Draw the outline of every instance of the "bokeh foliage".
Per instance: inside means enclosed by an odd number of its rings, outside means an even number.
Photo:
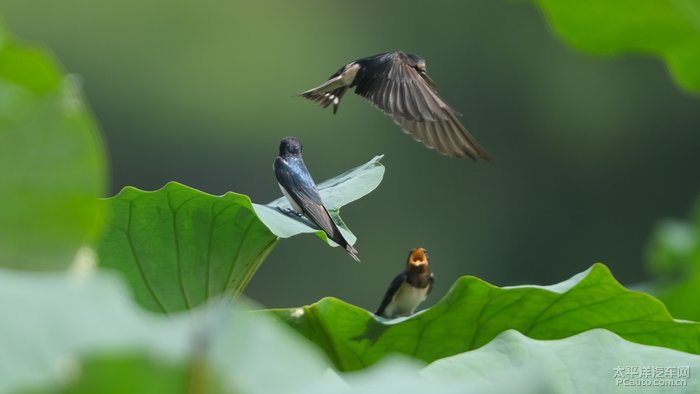
[[[80,97],[74,79],[67,78],[44,51],[21,46],[5,33],[0,40],[0,215],[2,222],[0,264],[14,269],[0,268],[0,392],[109,392],[153,392],[319,393],[344,392],[459,393],[609,391],[613,387],[612,370],[622,365],[645,365],[650,359],[662,364],[700,367],[700,357],[673,349],[698,353],[697,323],[673,321],[661,303],[649,296],[624,289],[599,265],[567,282],[547,287],[497,288],[471,276],[460,279],[442,302],[415,317],[388,322],[372,317],[366,310],[329,298],[309,307],[276,312],[328,352],[336,367],[363,370],[351,376],[334,372],[329,361],[293,332],[261,313],[246,312],[219,299],[209,299],[199,308],[166,317],[145,312],[132,299],[146,303],[138,294],[136,275],[114,276],[101,270],[91,271],[91,254],[84,247],[76,260],[76,251],[98,235],[104,216],[96,197],[103,194],[105,162],[100,136]],[[662,274],[680,275],[685,281],[677,294],[669,287],[662,296],[675,309],[683,300],[696,299],[697,223],[696,214],[691,224],[662,225],[650,251],[652,268]],[[196,219],[201,212],[195,208],[178,217],[170,202],[187,204],[186,198],[207,200],[210,213],[220,201],[253,216],[249,199],[240,195],[214,197],[178,184],[170,184],[143,209],[161,219],[170,215],[174,238],[179,237],[178,227],[194,239],[202,239]],[[180,254],[198,255],[197,243],[182,242],[183,249],[165,247],[157,229],[164,221],[139,213],[142,249],[153,255],[164,254],[150,275],[179,283],[171,274]],[[384,360],[375,367],[369,365],[396,352],[434,362],[427,366],[408,359]],[[690,379],[686,388],[653,387],[653,392],[698,392],[698,380]],[[59,273],[21,272],[13,268],[36,270],[64,268],[73,262],[73,269]],[[140,197],[146,193],[131,188],[110,202]],[[406,184],[412,192],[425,186],[411,173]],[[99,252],[104,261],[119,254],[107,246]],[[127,214],[116,209],[112,221],[121,224]],[[175,302],[172,311],[193,306]],[[527,336],[543,339],[564,338],[556,341],[535,341]],[[571,335],[599,326],[606,329]],[[247,238],[232,234],[241,245]],[[673,2],[687,9],[688,1]],[[275,239],[261,229],[265,239]],[[232,223],[246,224],[233,216]]]
[[[98,236],[102,223],[102,214],[97,198],[103,195],[107,181],[104,149],[100,134],[90,113],[83,104],[77,79],[64,76],[61,69],[47,52],[40,48],[22,46],[0,26],[0,199],[0,266],[33,270],[59,269],[67,267],[72,261],[79,247]]]
[[[700,321],[700,304],[694,301],[700,298],[700,198],[695,203],[689,218],[685,220],[675,219],[667,219],[659,223],[653,231],[646,253],[646,266],[654,278],[648,288],[666,304],[670,312],[677,318]]]
[[[700,3],[692,0],[622,0],[613,2],[602,0],[537,0],[536,2],[546,14],[556,31],[567,41],[579,49],[598,54],[641,53],[659,56],[665,61],[674,77],[681,86],[696,93],[700,93],[700,17]]]
[[[611,379],[613,368],[628,364],[645,365],[651,360],[669,366],[700,367],[700,356],[654,346],[646,346],[627,341],[607,330],[594,330],[559,341],[537,341],[511,330],[505,331],[480,349],[441,359],[427,366],[404,359],[392,359],[353,374],[340,374],[328,368],[329,364],[312,346],[279,323],[260,313],[253,313],[214,302],[190,313],[167,316],[144,313],[133,301],[121,280],[104,272],[83,278],[57,273],[23,273],[0,269],[0,316],[5,322],[0,340],[0,392],[47,393],[181,393],[198,394],[221,393],[263,394],[274,393],[365,393],[370,392],[419,394],[427,392],[446,393],[532,393],[585,391],[594,387],[609,393],[615,382]],[[690,393],[697,389],[700,382],[691,379],[679,392]],[[652,393],[669,392],[667,387],[654,387]],[[453,326],[457,334],[465,327]]]
[[[330,294],[366,308],[376,307],[389,280],[396,275],[408,250],[418,245],[430,249],[439,275],[434,294],[443,295],[457,278],[470,274],[498,284],[552,283],[588,268],[593,261],[604,261],[622,282],[631,283],[647,279],[639,264],[649,229],[662,215],[681,215],[697,192],[696,169],[700,167],[697,98],[678,89],[659,56],[634,51],[614,56],[590,56],[551,34],[546,15],[532,2],[436,0],[427,5],[415,0],[381,2],[360,0],[352,8],[336,2],[317,2],[305,8],[290,2],[222,2],[215,4],[129,0],[97,2],[82,0],[46,1],[0,0],[0,10],[14,33],[49,45],[71,72],[78,73],[104,131],[112,162],[111,196],[127,185],[153,191],[173,180],[218,196],[232,190],[247,193],[256,202],[267,202],[280,196],[271,167],[280,138],[293,134],[304,142],[307,165],[317,180],[329,178],[375,154],[384,152],[392,175],[383,181],[381,191],[345,208],[342,216],[361,239],[357,246],[366,265],[345,264],[346,256],[308,236],[278,245],[258,271],[245,293],[271,308],[307,304]],[[454,161],[427,150],[403,134],[388,118],[356,96],[347,94],[337,116],[293,95],[318,84],[347,61],[396,48],[423,56],[442,96],[463,115],[463,123],[495,159],[491,164]],[[307,253],[315,255],[301,267],[288,259]],[[632,3],[628,18],[641,11]],[[314,286],[299,285],[312,278]]]

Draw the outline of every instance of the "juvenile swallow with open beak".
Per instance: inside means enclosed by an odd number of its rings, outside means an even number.
[[[279,147],[279,156],[275,159],[273,168],[281,190],[295,211],[299,214],[303,214],[320,229],[332,240],[344,248],[351,257],[359,262],[358,253],[356,249],[348,243],[332,219],[321,198],[317,186],[306,167],[302,157],[302,143],[294,137],[288,137],[281,140]]]
[[[423,248],[420,247],[412,249],[409,253],[405,271],[394,278],[389,287],[380,306],[375,314],[381,316],[388,318],[393,318],[401,316],[408,316],[413,314],[418,305],[424,301],[432,289],[434,281],[434,276],[430,269],[430,265],[427,251]]]
[[[321,85],[302,93],[301,96],[318,103],[325,108],[333,103],[333,113],[336,113],[341,99],[349,88],[355,88],[355,93],[361,96],[389,116],[401,129],[426,146],[448,156],[457,157],[469,157],[475,160],[491,160],[490,156],[471,135],[458,119],[459,113],[450,107],[438,94],[435,83],[427,74],[425,60],[417,55],[397,51],[373,56],[354,61],[342,67]]]

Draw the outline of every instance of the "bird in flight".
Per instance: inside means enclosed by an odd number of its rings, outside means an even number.
[[[438,94],[435,83],[427,74],[425,60],[419,56],[398,51],[372,56],[354,61],[342,67],[324,83],[300,94],[305,98],[318,103],[325,108],[332,104],[334,115],[342,98],[349,88],[355,88],[355,93],[361,96],[386,114],[407,133],[426,146],[448,156],[457,157],[469,157],[475,160],[491,160],[490,156],[471,135],[458,119],[459,113],[450,107]]]
[[[411,315],[417,306],[425,300],[432,289],[434,282],[434,276],[430,269],[430,265],[427,251],[423,248],[419,247],[411,250],[408,257],[405,270],[394,278],[387,291],[380,306],[375,314],[381,316],[388,318],[392,318]]]
[[[348,243],[332,219],[327,209],[323,203],[316,184],[312,178],[302,158],[302,143],[294,137],[288,137],[281,140],[279,147],[279,154],[274,163],[273,168],[280,188],[296,213],[304,215],[320,229],[332,240],[344,248],[351,257],[359,262],[358,253],[356,249]]]

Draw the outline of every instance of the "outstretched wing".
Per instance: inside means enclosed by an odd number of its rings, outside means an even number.
[[[434,84],[425,72],[420,71],[413,66],[406,55],[399,52],[384,55],[381,60],[373,61],[363,65],[362,78],[358,78],[356,92],[388,115],[406,132],[428,147],[433,148],[446,155],[456,157],[468,156],[474,159],[490,160],[490,156],[470,134],[458,119],[459,114],[448,105],[438,94]]]
[[[375,313],[377,315],[387,317],[384,314],[386,307],[390,304],[398,290],[401,285],[406,279],[407,274],[404,272],[395,277],[392,281],[378,309]]]

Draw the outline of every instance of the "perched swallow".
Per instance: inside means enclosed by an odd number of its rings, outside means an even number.
[[[434,281],[434,275],[430,271],[429,260],[427,252],[424,248],[417,247],[411,250],[409,254],[405,271],[394,278],[389,287],[380,306],[375,314],[381,316],[388,318],[411,315],[419,304],[423,302],[431,291]]]
[[[491,160],[490,156],[470,134],[458,119],[459,113],[453,109],[439,96],[435,84],[427,74],[425,60],[418,56],[397,51],[373,56],[357,60],[346,65],[337,71],[322,85],[302,93],[301,96],[318,103],[325,108],[333,103],[333,113],[336,113],[341,99],[348,89],[355,87],[355,93],[363,97],[387,115],[406,132],[429,148],[434,149],[445,155],[456,157],[469,157],[473,159]]]
[[[292,136],[281,140],[279,148],[279,155],[274,162],[273,168],[281,190],[296,212],[305,216],[310,220],[332,240],[344,248],[352,258],[359,262],[356,249],[348,243],[332,219],[323,203],[316,185],[305,165],[302,156],[302,143]]]

